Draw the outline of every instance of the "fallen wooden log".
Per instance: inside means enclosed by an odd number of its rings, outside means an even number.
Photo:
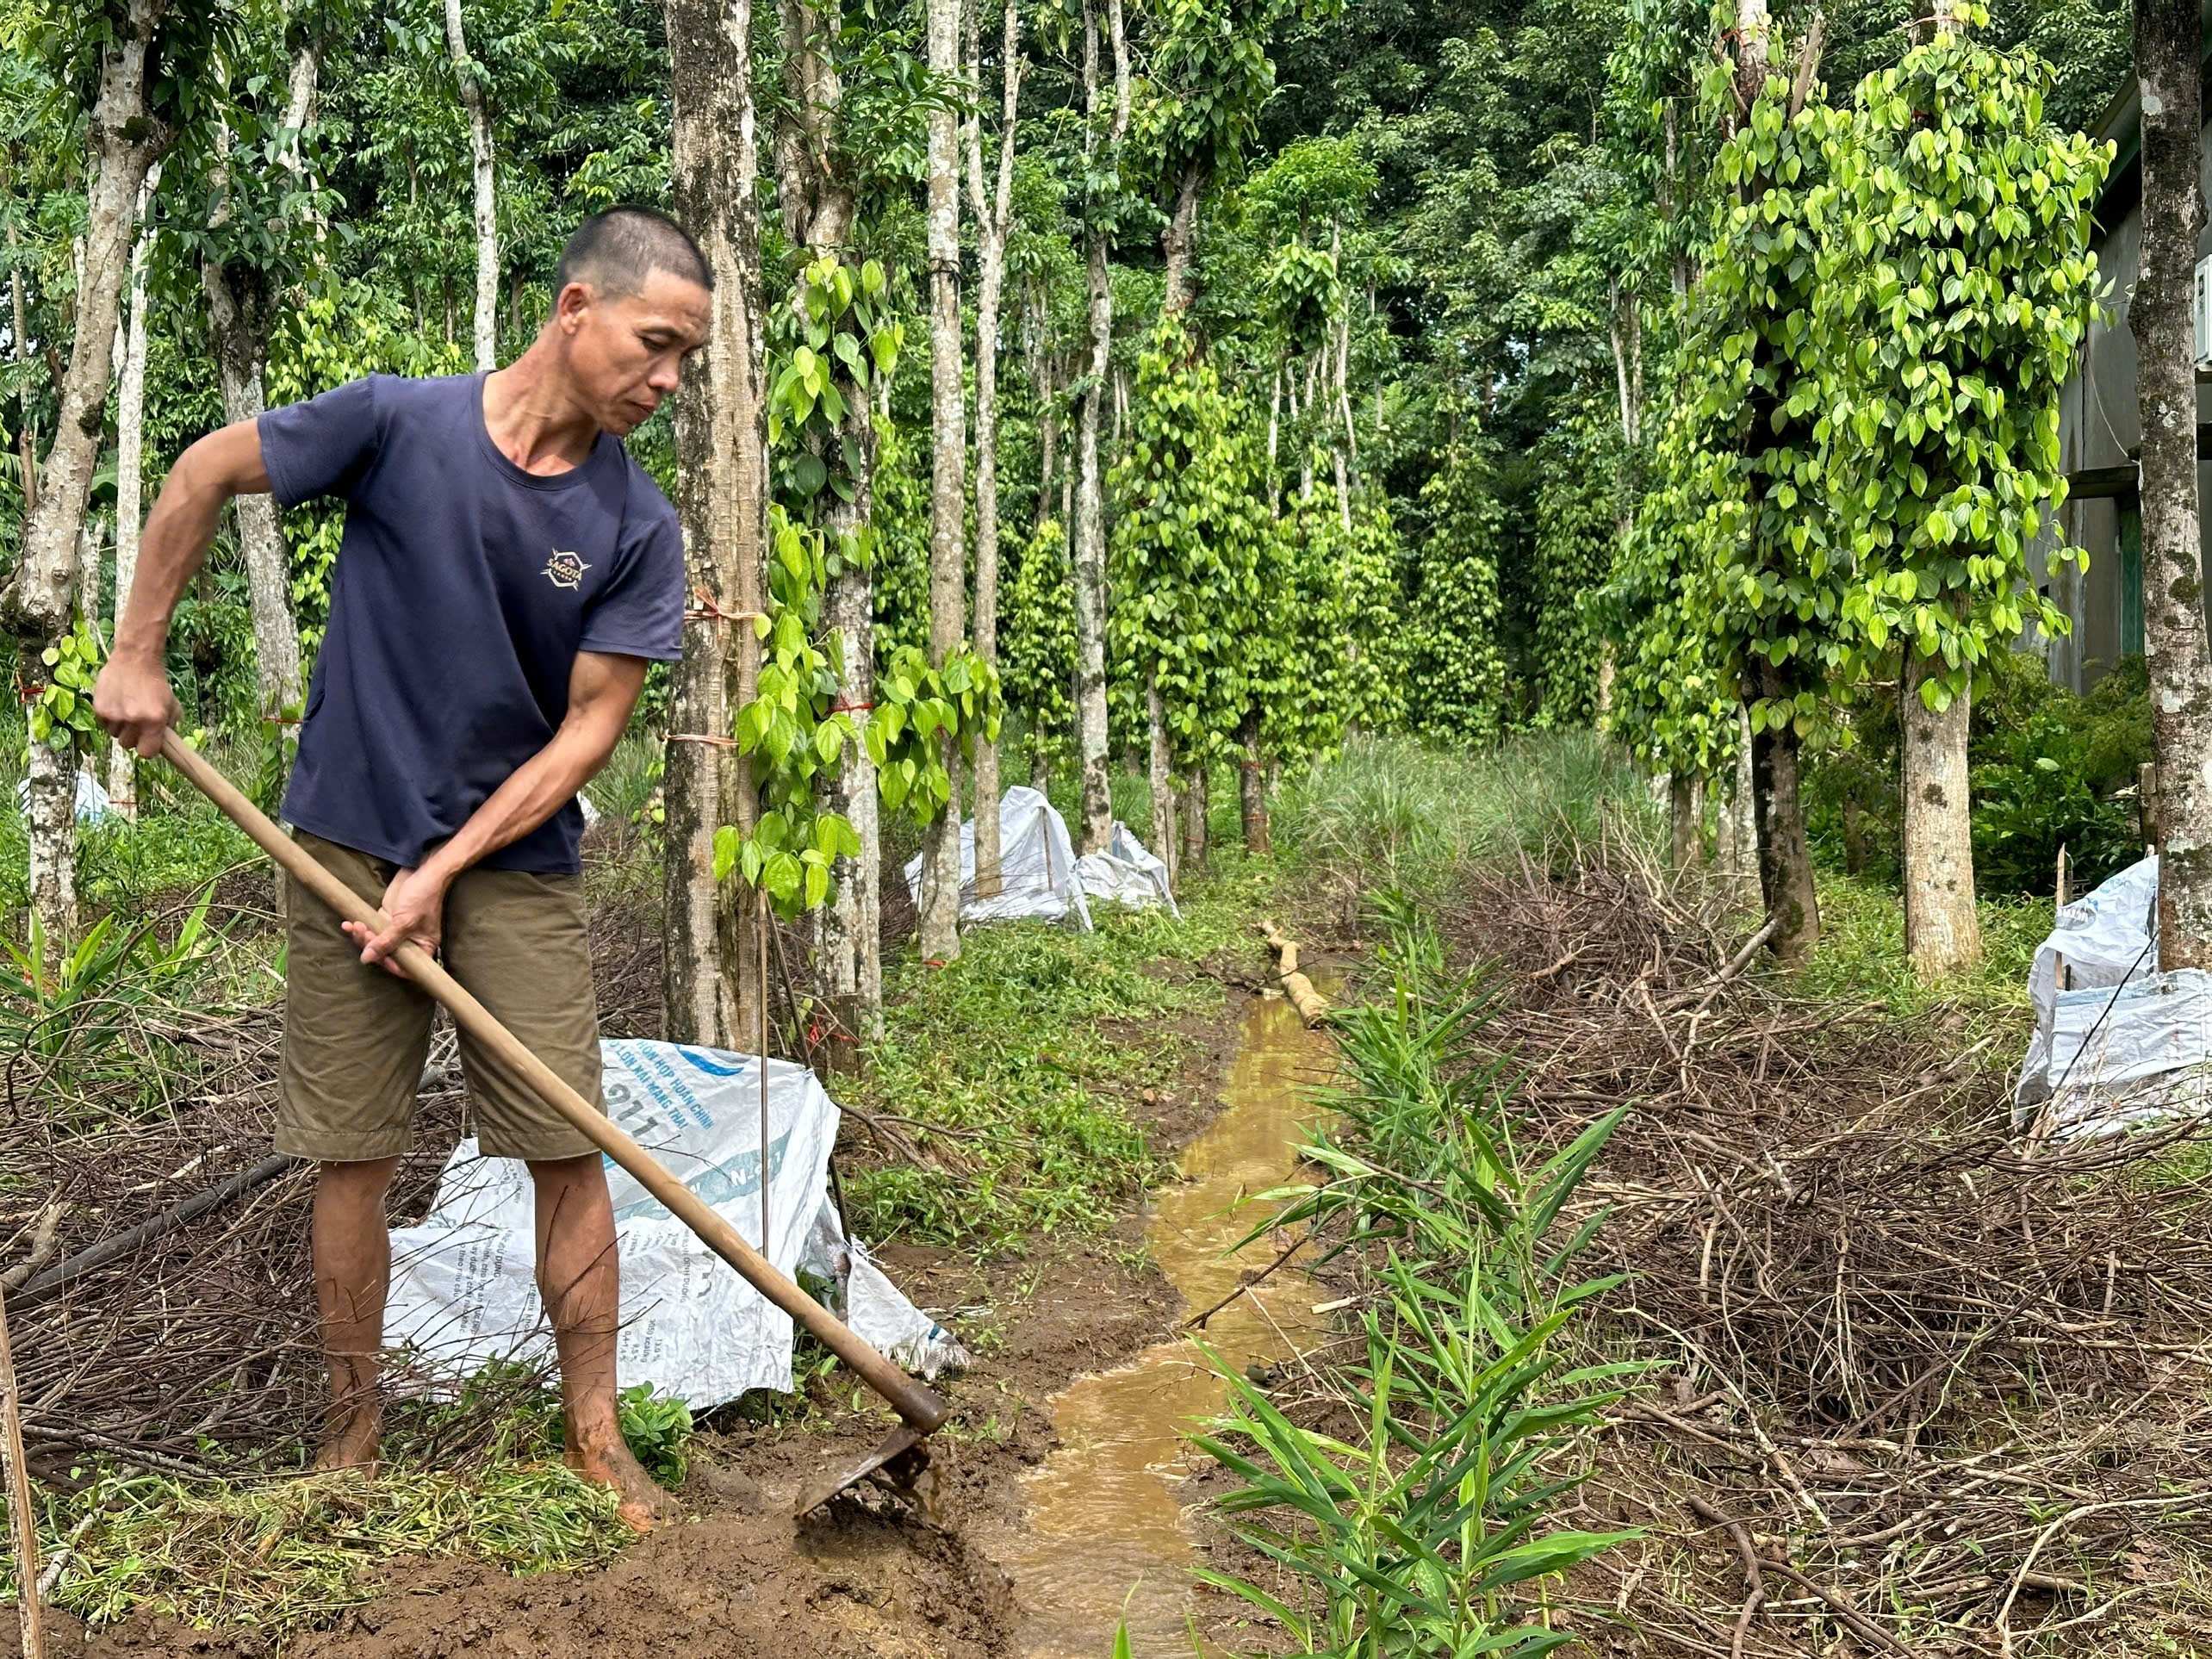
[[[1283,934],[1271,919],[1258,924],[1264,939],[1277,956],[1277,976],[1284,994],[1309,1028],[1319,1023],[1329,1012],[1329,1003],[1314,988],[1308,976],[1299,971],[1299,946]]]

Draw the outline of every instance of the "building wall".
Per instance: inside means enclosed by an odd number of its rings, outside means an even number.
[[[2141,208],[2130,206],[2096,247],[2109,316],[2091,325],[2081,368],[2063,392],[2060,423],[2061,466],[2066,474],[2128,464],[2139,449],[2140,428],[2135,386],[2136,352],[2128,314],[2140,261]],[[2054,527],[2090,556],[2086,573],[2046,569],[2042,558],[2052,544],[2047,531],[2031,562],[2041,585],[2072,619],[2072,637],[2045,643],[2053,679],[2077,692],[2085,691],[2112,668],[2125,649],[2140,649],[2140,640],[2123,637],[2123,622],[2140,618],[2140,587],[2123,578],[2122,530],[2136,506],[2132,494],[2121,498],[2070,500]],[[2199,424],[2212,422],[2212,385],[2199,383],[2197,395]],[[2212,128],[2200,144],[2202,173],[2212,190]],[[2208,556],[2212,558],[2212,512],[2200,510],[2200,534]],[[2199,464],[2200,501],[2212,501],[2212,466]],[[2212,252],[2212,227],[2199,242],[2200,255]]]

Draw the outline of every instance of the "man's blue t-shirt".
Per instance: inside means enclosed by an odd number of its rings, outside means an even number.
[[[686,577],[679,523],[668,500],[612,435],[602,433],[585,464],[550,477],[527,474],[497,449],[484,424],[482,375],[425,380],[373,376],[258,418],[263,458],[276,500],[287,506],[322,495],[347,503],[326,631],[315,663],[283,814],[291,823],[330,841],[410,867],[456,832],[508,777],[550,742],[566,713],[573,662],[582,650],[670,661],[679,656]],[[484,859],[485,867],[545,873],[576,872],[582,818],[573,798],[538,828]]]

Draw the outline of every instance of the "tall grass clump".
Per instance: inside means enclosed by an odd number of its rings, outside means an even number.
[[[1511,1070],[1470,1053],[1492,1003],[1478,977],[1450,974],[1435,935],[1408,902],[1393,896],[1379,906],[1389,935],[1390,994],[1336,1016],[1345,1080],[1320,1097],[1336,1118],[1303,1152],[1330,1175],[1326,1184],[1264,1196],[1289,1201],[1269,1227],[1308,1221],[1378,1264],[1376,1301],[1364,1314],[1364,1358],[1331,1378],[1356,1430],[1341,1438],[1293,1421],[1253,1381],[1230,1370],[1231,1407],[1197,1442],[1243,1482],[1221,1502],[1243,1540],[1284,1570],[1296,1594],[1209,1569],[1200,1575],[1281,1621],[1302,1651],[1359,1659],[1504,1655],[1532,1659],[1577,1638],[1533,1615],[1549,1606],[1547,1581],[1631,1536],[1549,1526],[1559,1500],[1581,1476],[1561,1470],[1571,1437],[1616,1399],[1627,1364],[1575,1365],[1562,1330],[1619,1278],[1575,1279],[1574,1267],[1604,1218],[1595,1215],[1563,1239],[1553,1236],[1563,1208],[1622,1116],[1615,1111],[1552,1156],[1533,1160],[1518,1150]]]
[[[1455,861],[1523,854],[1550,868],[1573,863],[1581,849],[1623,834],[1656,847],[1660,828],[1656,807],[1625,757],[1597,733],[1561,730],[1516,736],[1478,752],[1446,751],[1407,737],[1355,737],[1340,755],[1286,782],[1273,821],[1278,844],[1303,861],[1361,871],[1368,885],[1420,891]]]

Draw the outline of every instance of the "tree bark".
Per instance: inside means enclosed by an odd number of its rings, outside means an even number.
[[[960,646],[966,631],[964,520],[965,419],[960,295],[958,121],[953,109],[941,103],[928,113],[928,185],[926,228],[931,309],[932,469],[929,648],[932,665],[940,665]],[[927,960],[950,961],[959,954],[958,918],[960,901],[960,793],[957,783],[943,811],[925,828],[919,948]],[[927,0],[928,67],[941,86],[952,87],[960,74],[960,0]],[[945,764],[957,781],[958,743],[949,736],[939,738]]]
[[[1982,954],[1973,873],[1967,752],[1971,694],[1961,693],[1940,713],[1926,707],[1920,687],[1942,672],[1942,664],[1908,649],[1901,711],[1904,799],[1903,843],[1906,949],[1917,971],[1923,978],[1938,978],[1973,965]]]
[[[1053,516],[1052,485],[1061,470],[1059,452],[1060,422],[1058,398],[1053,379],[1052,354],[1041,338],[1032,359],[1033,381],[1036,389],[1040,452],[1039,486],[1032,529],[1040,529]],[[1047,325],[1041,316],[1036,324],[1040,338]],[[1064,532],[1070,527],[1063,521]]]
[[[1165,272],[1163,310],[1175,314],[1187,310],[1196,297],[1192,272],[1196,214],[1207,174],[1202,160],[1195,156],[1187,160],[1180,177],[1175,206],[1161,238]]]
[[[101,444],[122,288],[128,270],[134,208],[150,167],[173,140],[173,129],[152,110],[150,97],[167,0],[130,0],[103,53],[98,91],[91,116],[92,158],[72,345],[61,382],[56,435],[37,479],[37,506],[29,513],[17,567],[0,600],[0,620],[19,640],[18,673],[34,681],[44,651],[69,630],[78,594],[85,506]],[[75,934],[73,767],[65,755],[56,766],[41,762],[29,781],[34,843],[44,823],[51,831],[42,854],[32,858],[30,902],[49,939],[66,941]]]
[[[969,124],[967,159],[971,204],[978,225],[979,276],[976,307],[976,459],[973,645],[979,658],[995,668],[999,550],[997,369],[1007,243],[1011,221],[1016,132],[1021,79],[1019,13],[1016,0],[1006,0],[1001,41],[1002,93],[1001,128],[995,190],[986,194],[980,115]],[[975,871],[978,898],[995,897],[1001,890],[1000,759],[997,743],[979,732],[975,743]],[[981,94],[980,0],[968,13],[968,69],[977,97]]]
[[[1821,925],[1802,808],[1799,747],[1795,731],[1786,726],[1758,731],[1751,739],[1752,792],[1761,892],[1765,911],[1776,923],[1768,948],[1786,964],[1804,960],[1817,942]],[[1781,684],[1771,665],[1762,665],[1762,695],[1777,696]]]
[[[36,440],[29,376],[26,373],[19,383],[18,459],[24,497],[25,527],[38,502]],[[20,371],[27,368],[31,360],[28,337],[26,281],[18,252],[19,239],[12,216],[6,225],[6,238],[9,253],[10,292],[13,318],[12,354]]]
[[[1243,752],[1240,767],[1240,789],[1243,840],[1247,854],[1258,857],[1271,857],[1271,831],[1269,815],[1267,776],[1260,755],[1260,720],[1257,709],[1247,712],[1240,733]]]
[[[2135,66],[2141,94],[2143,229],[2140,276],[2129,314],[2138,353],[2145,646],[2159,782],[2158,940],[2161,970],[2212,966],[2212,649],[2208,649],[2200,536],[2192,305],[2195,259],[2205,216],[2199,176],[2200,17],[2194,0],[2134,0]]]
[[[711,332],[678,391],[675,413],[677,497],[694,608],[687,612],[682,660],[674,673],[664,768],[665,918],[663,1035],[671,1041],[747,1049],[755,1044],[764,997],[751,896],[712,879],[712,838],[721,824],[749,835],[758,811],[749,761],[728,747],[735,711],[755,696],[760,651],[748,614],[761,611],[766,498],[755,108],[750,76],[751,0],[664,0],[674,102],[672,175],[676,208],[714,274]]]
[[[1112,313],[1108,236],[1103,227],[1093,227],[1088,237],[1087,278],[1090,360],[1080,415],[1073,575],[1078,655],[1076,699],[1081,777],[1082,854],[1105,850],[1110,841],[1111,808],[1109,769],[1105,637],[1106,631],[1105,533],[1099,448],[1101,406],[1109,376]],[[1109,164],[1117,169],[1129,116],[1130,80],[1122,0],[1106,0],[1115,78],[1114,104],[1105,140]],[[1096,0],[1084,0],[1084,71],[1087,156],[1097,144],[1098,74]]]
[[[1177,812],[1165,708],[1155,666],[1146,684],[1148,736],[1147,774],[1151,796],[1150,821],[1151,845],[1167,867],[1171,888],[1180,870],[1179,848],[1176,841]]]
[[[234,498],[233,509],[246,569],[261,714],[264,721],[284,718],[301,703],[301,656],[291,605],[286,556],[272,496],[260,494]],[[264,411],[264,375],[268,305],[262,273],[245,267],[227,271],[212,258],[202,264],[202,289],[208,301],[210,345],[218,367],[225,418],[228,424],[256,419]]]
[[[28,873],[34,918],[50,949],[47,960],[53,960],[54,946],[65,950],[77,934],[78,915],[75,886],[75,756],[71,749],[34,741],[29,744],[27,767]]]
[[[841,1034],[868,1043],[881,1035],[883,1010],[880,910],[881,853],[880,807],[875,767],[865,747],[873,692],[872,573],[867,562],[848,558],[828,584],[823,613],[839,666],[837,701],[848,712],[858,739],[847,751],[840,773],[822,791],[823,805],[847,818],[861,846],[858,854],[836,860],[832,897],[817,918],[817,947],[825,992]],[[842,90],[835,51],[842,22],[803,0],[783,0],[780,9],[786,95],[776,137],[779,197],[786,233],[815,258],[848,258],[858,208],[842,147]],[[826,494],[823,525],[834,537],[858,537],[870,523],[876,431],[866,399],[854,399],[841,429],[842,448],[852,464],[853,500]],[[852,1057],[832,1047],[831,1064],[841,1068]]]
[[[111,646],[134,578],[143,521],[142,491],[147,288],[147,269],[154,235],[149,219],[162,165],[158,160],[150,167],[134,212],[140,227],[133,248],[128,281],[129,306],[118,396],[117,505],[113,615],[108,637]],[[136,820],[134,752],[111,742],[107,786],[112,808],[127,820]]]
[[[1184,789],[1180,817],[1183,836],[1183,865],[1190,870],[1204,867],[1209,835],[1209,768],[1202,763],[1194,767]]]
[[[476,261],[473,339],[475,368],[484,373],[499,367],[496,335],[500,257],[497,230],[494,157],[492,126],[481,69],[469,55],[463,32],[461,0],[444,0],[444,13],[448,51],[470,125],[474,223]],[[749,16],[750,0],[741,0]]]
[[[1676,771],[1670,779],[1669,793],[1672,867],[1677,874],[1687,872],[1702,862],[1702,795],[1698,779],[1688,774]]]

